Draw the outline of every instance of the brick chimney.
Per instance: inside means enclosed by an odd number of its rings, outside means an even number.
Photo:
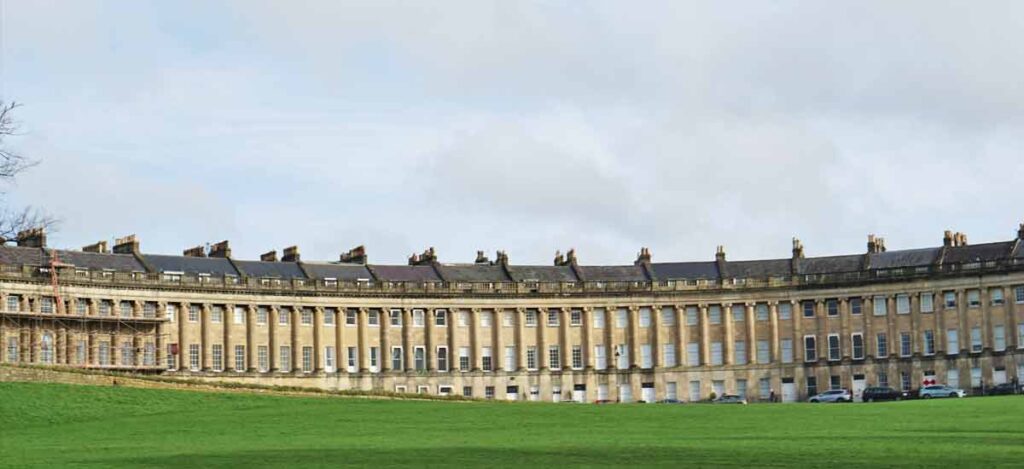
[[[277,262],[278,258],[277,257],[277,253],[276,249],[271,251],[267,252],[260,255],[260,261],[265,262]]]
[[[132,254],[140,252],[140,243],[135,234],[132,234],[121,238],[116,238],[113,247],[113,253],[118,254]]]
[[[231,251],[228,240],[224,240],[211,246],[208,255],[209,257],[224,258],[231,258]]]
[[[98,253],[104,254],[108,253],[108,243],[105,241],[98,241],[96,243],[82,247],[81,251],[85,252]]]
[[[291,246],[284,249],[282,255],[281,261],[286,262],[300,262],[300,257],[299,250],[297,246]]]
[[[190,248],[183,250],[183,256],[188,257],[206,257],[206,252],[204,246],[197,246]]]
[[[22,247],[46,248],[46,238],[45,229],[41,227],[37,228],[33,228],[21,231],[18,233],[16,238],[17,246]]]
[[[367,254],[364,246],[360,245],[348,251],[347,253],[341,254],[339,261],[344,263],[367,264]]]

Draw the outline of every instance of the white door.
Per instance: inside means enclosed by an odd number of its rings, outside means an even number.
[[[853,379],[853,387],[852,391],[855,402],[862,402],[862,395],[866,387],[866,382],[864,378],[858,379]]]
[[[518,401],[518,386],[508,386],[506,394],[506,400],[513,401]]]
[[[586,402],[586,390],[577,390],[573,389],[572,400],[575,402],[582,403]]]
[[[621,403],[632,403],[632,397],[631,388],[629,384],[623,384],[619,386],[619,399]]]
[[[646,387],[642,389],[642,400],[646,403],[655,403],[655,389]]]
[[[1000,370],[993,370],[993,385],[997,385],[1002,384],[1007,382],[1007,377],[1005,369]]]
[[[597,400],[601,401],[605,401],[609,400],[609,390],[607,384],[599,384],[597,391]]]
[[[797,402],[797,391],[795,383],[789,382],[791,383],[782,383],[782,402]]]

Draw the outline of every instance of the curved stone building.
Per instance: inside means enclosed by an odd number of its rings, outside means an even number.
[[[1011,241],[969,245],[965,235],[947,232],[940,247],[887,252],[883,239],[869,237],[865,254],[806,258],[797,239],[790,258],[730,262],[722,249],[708,262],[655,262],[644,248],[632,266],[579,266],[572,250],[548,266],[515,266],[502,251],[492,262],[480,252],[474,264],[441,264],[432,249],[410,258],[409,265],[369,265],[362,247],[342,255],[339,262],[306,262],[295,247],[265,254],[259,261],[233,259],[227,242],[186,250],[182,256],[143,254],[134,236],[118,240],[110,253],[103,242],[75,251],[47,248],[43,231],[22,232],[17,245],[0,247],[0,361],[134,370],[197,378],[349,389],[461,394],[499,399],[596,401],[702,400],[712,393],[738,393],[756,401],[774,395],[789,402],[832,387],[860,389],[874,384],[910,389],[932,380],[975,391],[1024,376],[1024,224]]]

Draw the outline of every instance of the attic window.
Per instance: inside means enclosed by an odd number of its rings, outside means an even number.
[[[89,273],[88,269],[76,269],[75,271],[75,275],[79,277],[88,277]]]
[[[225,275],[224,279],[226,284],[238,284],[239,280],[238,276],[232,275]]]
[[[114,272],[113,270],[109,269],[104,269],[101,274],[103,278],[109,278],[113,276]]]
[[[210,280],[210,274],[208,273],[202,273],[198,274],[198,281],[201,283],[208,283]]]
[[[324,278],[323,281],[325,286],[330,287],[336,287],[337,285],[337,279],[335,278]]]
[[[183,274],[182,272],[170,271],[166,271],[162,273],[162,280],[166,281],[179,282]]]

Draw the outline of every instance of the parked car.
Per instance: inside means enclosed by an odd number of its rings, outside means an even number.
[[[712,403],[717,404],[737,404],[746,405],[747,401],[746,399],[737,395],[722,395],[722,396],[712,401]]]
[[[827,402],[853,402],[853,397],[850,391],[846,389],[833,389],[810,397],[808,401],[812,403]]]
[[[966,396],[965,390],[951,387],[947,385],[929,385],[921,388],[919,392],[920,398],[925,399],[935,398],[954,397],[961,398]]]
[[[863,402],[888,401],[893,401],[905,399],[908,394],[890,387],[870,387],[863,390],[862,397]]]
[[[1016,394],[1018,391],[1013,383],[1001,383],[1003,384],[996,385],[986,390],[986,395],[1001,395]]]

